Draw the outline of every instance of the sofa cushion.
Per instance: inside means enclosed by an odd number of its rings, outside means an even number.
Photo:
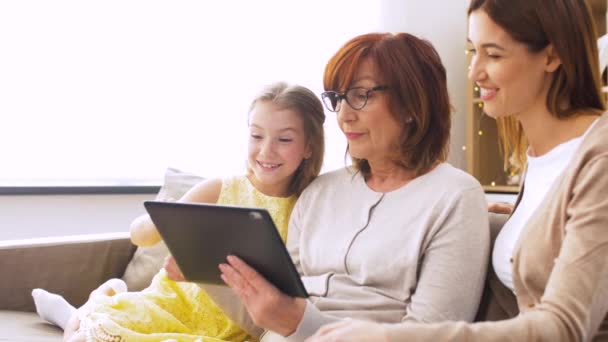
[[[158,193],[157,198],[159,200],[178,200],[189,190],[195,185],[206,179],[204,177],[172,168],[168,168],[165,173],[164,178],[164,182]]]
[[[132,259],[129,263],[122,278],[126,283],[129,291],[139,291],[149,286],[154,275],[160,270],[163,265],[165,257],[169,254],[168,250],[163,241],[155,245],[147,247],[138,247]],[[204,180],[204,178],[191,173],[185,172],[172,168],[168,168],[165,173],[164,182],[155,200],[163,200],[170,201],[179,199],[190,189],[195,185]]]
[[[83,304],[88,299],[89,293],[110,277],[118,277],[123,273],[127,263],[132,257],[134,250],[126,232],[115,233],[91,234],[19,240],[12,240],[0,241],[0,260],[2,260],[2,279],[0,283],[0,310],[35,311],[31,292],[33,288],[43,288],[51,292],[60,294],[70,303],[77,307]]]
[[[6,311],[0,311],[0,330],[1,334],[0,339],[2,341],[45,342],[57,342],[62,341],[63,331],[56,326],[46,323],[40,319],[36,313],[28,312]]]

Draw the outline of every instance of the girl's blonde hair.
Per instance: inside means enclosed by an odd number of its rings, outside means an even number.
[[[250,113],[258,102],[269,102],[283,109],[291,110],[297,113],[303,121],[303,125],[306,143],[311,152],[311,156],[303,160],[297,169],[288,188],[289,194],[294,194],[299,195],[319,174],[322,166],[325,148],[324,141],[324,132],[323,125],[325,118],[323,106],[319,99],[312,91],[305,87],[297,85],[290,85],[284,82],[277,82],[267,86],[254,98],[249,109]],[[248,165],[248,173],[252,172]]]

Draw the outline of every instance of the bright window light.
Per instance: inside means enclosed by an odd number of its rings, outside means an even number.
[[[102,1],[64,0],[46,1],[0,1],[0,115],[2,119],[0,139],[0,185],[77,185],[159,184],[165,168],[171,166],[213,178],[244,173],[247,137],[247,112],[253,96],[266,84],[282,80],[307,86],[319,95],[322,90],[322,75],[326,62],[343,43],[356,35],[378,30],[380,14],[379,2],[361,0],[159,1],[106,0]],[[326,112],[327,149],[324,171],[344,166],[345,142],[337,127],[334,113]]]

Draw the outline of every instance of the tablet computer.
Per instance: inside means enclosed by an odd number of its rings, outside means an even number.
[[[306,290],[268,211],[264,209],[210,204],[203,204],[151,201],[145,201],[144,205],[157,229],[186,279],[192,282],[226,285],[220,277],[219,264],[226,263],[227,255],[237,255],[283,292],[291,296],[308,297]]]

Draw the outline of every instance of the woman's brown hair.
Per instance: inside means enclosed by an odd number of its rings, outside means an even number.
[[[297,85],[290,85],[284,82],[278,82],[267,86],[258,94],[252,102],[250,108],[250,113],[258,102],[270,102],[282,109],[288,109],[297,113],[302,120],[303,124],[306,143],[310,149],[312,155],[308,158],[303,160],[294,175],[288,188],[289,193],[298,195],[319,175],[323,162],[325,148],[324,139],[324,132],[323,125],[325,118],[323,106],[320,100],[312,91],[305,87]]]
[[[547,110],[558,118],[566,118],[592,109],[603,110],[605,105],[601,92],[601,83],[597,45],[597,36],[590,10],[584,0],[472,0],[469,6],[468,15],[477,10],[483,10],[494,22],[508,33],[513,39],[526,45],[530,52],[539,52],[551,44],[562,63],[554,73],[546,101]],[[525,155],[527,146],[521,125],[511,117],[498,119],[501,147],[504,153],[506,167],[510,157],[520,167],[525,164]]]
[[[326,65],[324,76],[324,90],[344,92],[351,86],[354,76],[363,60],[370,59],[380,74],[376,76],[381,79],[388,88],[389,104],[392,115],[401,123],[401,132],[394,162],[407,169],[414,170],[418,176],[428,171],[438,162],[445,161],[447,157],[451,123],[451,107],[447,88],[446,71],[437,52],[429,42],[406,33],[370,33],[353,38],[340,48]],[[369,175],[370,170],[368,161],[352,158],[355,167],[365,175]]]

